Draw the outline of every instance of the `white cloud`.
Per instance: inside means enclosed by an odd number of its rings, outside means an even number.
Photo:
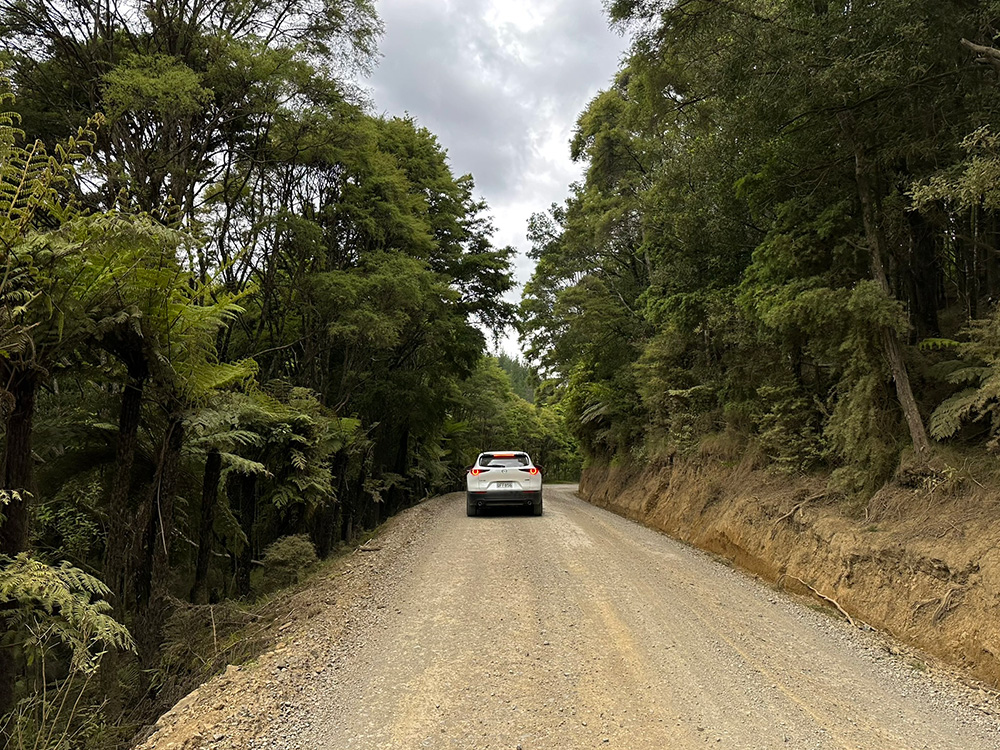
[[[495,218],[497,244],[518,247],[517,278],[521,285],[530,278],[532,264],[526,256],[526,227],[530,215],[566,198],[569,183],[580,177],[579,167],[570,161],[568,145],[578,114],[598,91],[610,85],[627,42],[609,30],[598,0],[381,0],[378,9],[387,29],[380,48],[383,60],[370,82],[377,109],[391,115],[409,114],[439,137],[457,174],[472,173]],[[503,348],[513,355],[519,351],[515,340],[508,336]]]

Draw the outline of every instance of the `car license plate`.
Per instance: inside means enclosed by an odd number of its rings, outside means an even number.
[[[497,482],[495,486],[499,489],[510,489],[514,487],[514,482]]]

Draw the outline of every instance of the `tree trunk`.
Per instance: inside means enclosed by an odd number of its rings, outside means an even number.
[[[33,488],[33,471],[31,442],[38,384],[38,376],[33,372],[15,371],[10,381],[9,391],[15,402],[6,423],[2,489],[10,494],[8,501],[0,510],[5,519],[0,527],[0,554],[14,556],[27,548],[30,514],[30,501]]]
[[[0,489],[9,494],[8,502],[0,507],[4,519],[0,526],[0,555],[14,556],[26,549],[28,542],[31,493],[33,489],[33,472],[31,442],[39,375],[33,371],[15,370],[11,372],[0,372],[4,376],[14,403],[6,424],[3,471]],[[0,718],[14,708],[16,683],[17,653],[13,644],[0,648]]]
[[[877,199],[871,180],[871,167],[860,143],[855,136],[853,119],[849,113],[843,113],[840,121],[854,146],[856,183],[861,204],[863,222],[869,249],[871,270],[873,278],[886,295],[892,297],[885,271],[883,260],[886,243],[884,233],[878,219]],[[913,448],[919,460],[924,461],[930,459],[930,444],[912,390],[898,334],[888,326],[881,326],[879,337],[894,380],[898,399],[908,426]]]
[[[968,274],[969,320],[975,320],[980,317],[979,308],[982,269],[980,263],[980,236],[978,211],[974,210],[972,215],[971,236],[971,245],[968,255]]]
[[[211,559],[216,506],[221,475],[221,453],[214,448],[207,455],[203,481],[197,558],[195,572],[195,577],[190,598],[194,604],[208,604],[207,580]]]
[[[937,291],[940,273],[934,238],[927,223],[918,212],[912,211],[907,214],[911,241],[910,264],[904,269],[911,311],[910,319],[918,339],[940,336],[937,302]]]
[[[114,594],[115,613],[120,619],[127,609],[126,603],[131,599],[128,568],[129,552],[133,545],[134,529],[132,525],[133,510],[130,505],[131,478],[141,419],[141,408],[145,383],[145,375],[130,377],[123,391],[120,410],[115,470],[109,501],[109,528],[105,551],[104,570],[105,581]]]
[[[162,630],[167,611],[167,588],[169,577],[169,553],[173,527],[173,512],[184,432],[182,418],[178,415],[172,415],[168,424],[155,477],[142,514],[145,531],[134,559],[137,563],[136,590],[138,603],[137,628],[134,634],[141,662],[148,669],[155,664],[162,639]]]
[[[346,450],[342,450],[337,453],[330,467],[331,473],[337,482],[338,487],[335,497],[324,502],[323,506],[310,530],[310,534],[318,555],[322,559],[327,558],[338,541],[342,512],[340,498],[344,493],[345,482],[344,477],[348,462],[348,455]]]
[[[129,378],[123,390],[120,408],[115,469],[109,500],[109,524],[104,557],[103,576],[113,595],[114,615],[119,622],[124,622],[129,611],[129,604],[134,601],[134,592],[131,584],[130,553],[134,546],[134,511],[130,502],[131,480],[141,418],[141,408],[147,375],[144,366],[140,368],[130,367]],[[118,717],[123,709],[118,681],[122,655],[110,648],[103,658],[100,675],[101,687],[107,702],[105,716]]]
[[[227,487],[233,512],[238,520],[246,538],[246,543],[243,548],[235,557],[235,576],[237,596],[246,597],[251,593],[250,576],[253,554],[253,527],[255,520],[256,509],[257,477],[253,475],[241,475],[231,474]]]

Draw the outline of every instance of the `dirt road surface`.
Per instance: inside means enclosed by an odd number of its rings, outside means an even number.
[[[330,666],[301,683],[298,696],[250,747],[331,750],[449,748],[666,750],[709,747],[733,749],[848,748],[859,750],[983,750],[1000,748],[1000,723],[995,702],[893,647],[884,637],[857,629],[668,538],[578,500],[570,487],[546,487],[544,516],[497,514],[467,518],[462,494],[439,499],[420,530],[383,572],[395,579],[352,615],[342,643],[330,651]]]

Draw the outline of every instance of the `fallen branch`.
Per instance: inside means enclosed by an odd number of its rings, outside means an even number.
[[[794,516],[797,512],[807,504],[813,501],[821,499],[825,497],[827,493],[822,493],[806,498],[794,506],[790,511],[779,518],[775,521],[772,528],[775,528],[783,521]]]
[[[779,586],[784,578],[790,578],[798,582],[803,586],[808,589],[816,596],[832,605],[842,614],[852,627],[858,627],[857,624],[845,609],[833,598],[825,595],[820,592],[814,587],[796,576],[793,576],[786,573],[782,575],[778,582]]]

